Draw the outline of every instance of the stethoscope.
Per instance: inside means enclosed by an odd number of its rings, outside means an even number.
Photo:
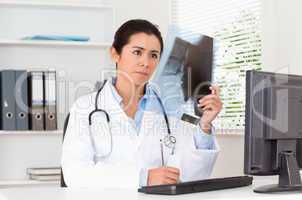
[[[89,127],[89,132],[95,156],[101,159],[109,157],[112,152],[113,146],[113,138],[110,126],[110,117],[107,111],[98,107],[98,103],[101,91],[102,91],[104,87],[107,82],[107,80],[105,80],[102,85],[97,92],[95,98],[95,106],[94,110],[90,112],[88,117]],[[110,149],[108,152],[101,156],[97,154],[97,150],[96,146],[95,141],[93,138],[91,127],[92,127],[92,118],[95,113],[102,113],[105,115],[107,124],[109,125],[110,143]],[[167,129],[167,134],[160,141],[168,148],[172,150],[170,154],[174,154],[174,151],[176,143],[176,137],[171,134],[170,126],[167,114],[162,102],[157,93],[154,90],[155,95],[159,102],[163,112],[166,125]]]

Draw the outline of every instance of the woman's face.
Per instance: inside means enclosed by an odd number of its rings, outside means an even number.
[[[142,86],[148,81],[155,70],[159,62],[160,58],[160,50],[161,48],[160,43],[156,36],[143,33],[136,33],[131,36],[128,43],[123,48],[121,54],[117,54],[117,53],[113,48],[111,52],[113,58],[117,64],[118,76],[122,76],[123,79],[126,78],[132,82],[137,86]]]

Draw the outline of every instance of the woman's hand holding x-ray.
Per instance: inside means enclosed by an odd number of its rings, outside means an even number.
[[[200,125],[202,129],[205,133],[210,133],[211,129],[211,124],[213,120],[214,120],[221,110],[223,105],[223,104],[220,99],[219,94],[220,94],[220,90],[218,86],[210,86],[211,94],[205,96],[199,100],[199,102],[198,107],[202,109],[203,110],[203,114],[200,120]]]

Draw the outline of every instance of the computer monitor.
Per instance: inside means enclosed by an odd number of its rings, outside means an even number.
[[[279,184],[263,186],[255,189],[254,192],[265,193],[278,192],[299,190],[302,191],[301,176],[299,171],[302,167],[302,76],[291,75],[263,72],[251,70],[246,72],[246,104],[245,127],[244,172],[249,175],[279,175]]]

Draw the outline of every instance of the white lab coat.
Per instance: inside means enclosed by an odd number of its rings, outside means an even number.
[[[71,108],[69,121],[63,145],[61,162],[65,181],[68,187],[91,187],[136,188],[140,185],[146,185],[146,176],[148,169],[160,167],[162,163],[161,158],[160,141],[167,133],[166,123],[163,115],[145,111],[141,124],[140,133],[138,133],[133,123],[127,116],[112,94],[113,86],[108,80],[100,95],[98,102],[99,107],[107,111],[111,119],[110,126],[106,122],[104,113],[96,113],[93,118],[92,135],[89,131],[88,120],[89,113],[94,110],[94,106],[96,93],[89,94],[78,99]],[[172,133],[177,139],[174,156],[170,154],[170,149],[164,146],[164,161],[165,165],[180,168],[180,181],[189,181],[209,178],[219,151],[216,139],[214,150],[208,150],[196,149],[192,133],[196,132],[198,127],[169,116],[169,118]],[[102,155],[110,149],[110,140],[109,127],[110,127],[112,135],[113,143],[112,153],[107,158],[95,157],[93,145],[95,145],[98,155]]]

